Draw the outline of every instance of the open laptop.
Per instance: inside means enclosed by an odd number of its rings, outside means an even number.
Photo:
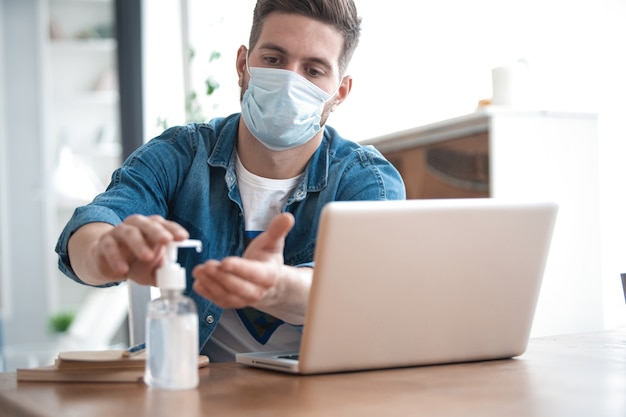
[[[315,257],[314,275],[299,352],[243,353],[236,356],[238,362],[246,365],[299,374],[314,374],[488,360],[514,357],[522,354],[526,349],[558,207],[550,202],[515,202],[486,199],[477,199],[335,202],[326,205],[321,214]]]

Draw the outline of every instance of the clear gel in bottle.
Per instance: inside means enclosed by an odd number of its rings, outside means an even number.
[[[168,245],[166,263],[158,269],[156,275],[157,285],[161,292],[161,297],[149,302],[146,323],[146,365],[144,379],[145,383],[152,387],[169,390],[177,390],[192,389],[198,386],[198,322],[197,309],[193,300],[183,294],[186,284],[186,277],[185,270],[177,263],[178,247],[195,247],[199,253],[201,249],[201,242],[197,240],[186,240],[178,242],[172,242]]]

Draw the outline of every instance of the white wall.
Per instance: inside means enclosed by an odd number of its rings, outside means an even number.
[[[354,93],[344,111],[334,122],[352,137],[359,139],[387,133],[390,119],[395,121],[392,128],[403,129],[472,112],[479,99],[491,97],[491,68],[524,57],[530,61],[534,80],[535,105],[542,108],[576,110],[598,110],[601,91],[598,87],[604,45],[608,39],[603,35],[606,24],[616,12],[608,11],[611,3],[592,0],[531,0],[519,2],[493,0],[420,2],[407,3],[401,0],[387,0],[382,8],[378,2],[358,2],[359,8],[364,18],[362,44],[353,61],[352,71],[357,77]],[[359,120],[374,121],[364,127]]]
[[[169,127],[184,123],[185,102],[183,89],[181,15],[180,0],[163,0],[158,2],[143,0],[142,5],[143,66],[144,118],[144,129],[145,141],[161,133],[163,129],[156,123],[160,119],[165,119]]]

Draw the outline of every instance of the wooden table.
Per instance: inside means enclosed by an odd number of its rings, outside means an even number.
[[[153,390],[142,384],[59,383],[17,382],[15,373],[0,374],[0,416],[55,416],[97,417],[140,416],[366,416],[482,416],[585,417],[626,416],[626,328],[613,331],[534,339],[530,341],[527,352],[517,359],[485,362],[315,376],[294,376],[243,367],[233,363],[212,365],[200,371],[200,386],[196,390],[172,392]]]

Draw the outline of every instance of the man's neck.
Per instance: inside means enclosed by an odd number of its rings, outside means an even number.
[[[317,149],[321,141],[322,135],[322,131],[310,141],[295,148],[279,152],[273,151],[267,148],[261,143],[250,133],[242,120],[240,123],[237,144],[237,150],[240,160],[246,169],[254,174],[265,178],[278,179],[286,179],[295,177],[303,172],[310,159]]]

